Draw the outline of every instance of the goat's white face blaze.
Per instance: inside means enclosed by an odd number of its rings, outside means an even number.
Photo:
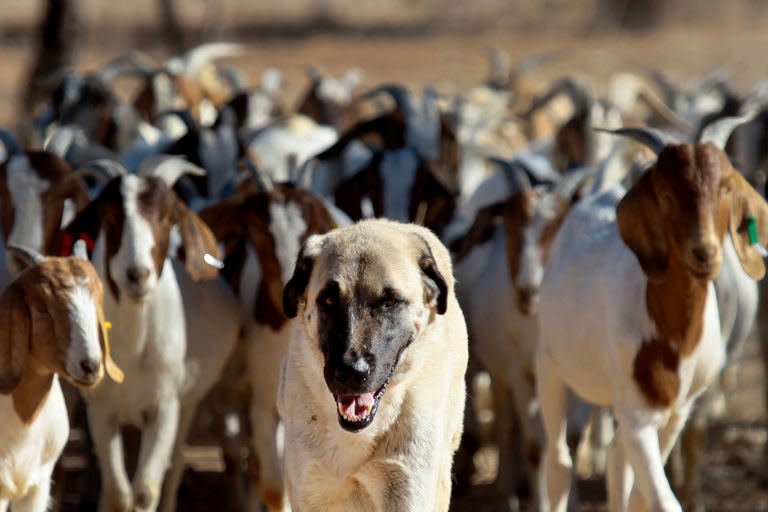
[[[125,215],[121,239],[120,248],[108,263],[111,276],[119,288],[134,300],[143,300],[155,288],[158,278],[152,253],[156,243],[152,227],[145,217],[141,214],[139,206],[139,196],[147,187],[146,182],[135,176],[124,176],[120,187]]]
[[[31,169],[28,158],[22,154],[12,158],[7,167],[7,184],[14,210],[14,222],[6,244],[28,247],[37,251],[43,250],[44,239],[42,194],[46,192],[50,186],[49,182],[38,177],[36,173]],[[13,258],[8,257],[6,263],[11,273],[15,275],[20,272]]]
[[[88,279],[76,277],[74,287],[70,294],[70,302],[67,309],[70,327],[70,343],[67,350],[65,368],[70,377],[79,382],[89,384],[100,378],[103,372],[101,368],[102,350],[99,341],[99,325],[96,311],[97,306],[94,300],[93,293],[83,281]]]
[[[275,243],[275,254],[280,266],[282,283],[288,283],[293,273],[296,257],[301,247],[302,237],[307,231],[307,225],[300,206],[293,202],[278,203],[273,201],[269,206],[269,213],[271,222],[269,228]]]
[[[533,314],[537,312],[540,288],[544,273],[544,267],[551,242],[567,210],[568,202],[556,193],[534,190],[522,193],[512,199],[508,205],[505,215],[506,235],[508,239],[508,258],[516,296],[514,298],[519,310],[524,314]]]

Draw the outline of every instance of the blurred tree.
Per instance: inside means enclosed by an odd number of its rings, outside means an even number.
[[[590,31],[611,28],[640,31],[656,28],[662,20],[665,13],[665,7],[668,2],[667,0],[597,0],[593,22],[590,27]]]
[[[161,30],[165,37],[165,42],[174,53],[182,53],[186,48],[185,36],[182,24],[181,22],[173,0],[158,0],[158,6],[160,10]]]
[[[45,100],[56,86],[58,74],[64,69],[72,66],[78,37],[79,16],[77,0],[46,0],[44,13],[40,24],[38,42],[34,63],[30,70],[26,85],[22,94],[21,111],[23,119],[33,113],[38,104]]]

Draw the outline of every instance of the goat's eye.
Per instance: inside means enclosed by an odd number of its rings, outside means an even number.
[[[728,195],[731,191],[732,190],[728,187],[726,186],[722,186],[720,190],[721,195],[726,196],[724,195]]]

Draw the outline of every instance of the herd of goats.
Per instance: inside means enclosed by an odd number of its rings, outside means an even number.
[[[308,86],[294,106],[287,103],[280,71],[267,68],[256,86],[222,60],[241,51],[237,45],[212,42],[160,63],[138,54],[127,55],[92,71],[65,71],[40,114],[0,133],[0,223],[5,264],[0,269],[0,502],[0,512],[44,511],[50,504],[52,474],[69,435],[69,419],[83,405],[101,480],[100,510],[174,510],[184,470],[183,446],[192,433],[203,430],[220,445],[231,484],[230,509],[287,510],[281,466],[282,431],[276,403],[281,364],[292,332],[281,298],[305,239],[364,218],[381,217],[428,226],[452,252],[459,300],[470,334],[469,394],[490,377],[495,445],[500,453],[495,487],[503,508],[529,502],[557,512],[576,506],[577,494],[570,491],[576,453],[607,480],[610,510],[692,510],[702,508],[701,469],[708,422],[719,413],[747,336],[768,317],[759,314],[759,288],[768,233],[768,208],[763,198],[768,169],[768,85],[759,82],[748,94],[737,91],[725,69],[682,85],[653,70],[615,74],[599,88],[578,74],[549,82],[536,77],[552,56],[536,56],[512,66],[500,51],[493,54],[488,79],[462,94],[388,84],[362,90],[360,69],[331,77],[310,69]],[[488,439],[473,399],[468,400],[464,438],[454,464],[454,495],[470,492],[476,452]],[[135,473],[129,478],[121,428],[127,424],[141,429]],[[139,85],[129,100],[114,85],[127,77]],[[668,478],[664,466],[679,438],[681,448]]]

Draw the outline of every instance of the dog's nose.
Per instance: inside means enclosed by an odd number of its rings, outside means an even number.
[[[91,359],[85,359],[80,362],[80,366],[83,371],[86,375],[92,375],[98,373],[99,367],[99,361]]]
[[[363,357],[354,359],[353,361],[344,361],[335,371],[334,377],[337,382],[341,384],[362,384],[366,382],[370,375],[371,371],[370,365]]]
[[[149,275],[149,268],[142,266],[136,266],[127,268],[126,275],[128,280],[131,284],[138,285],[142,284],[146,282]]]

